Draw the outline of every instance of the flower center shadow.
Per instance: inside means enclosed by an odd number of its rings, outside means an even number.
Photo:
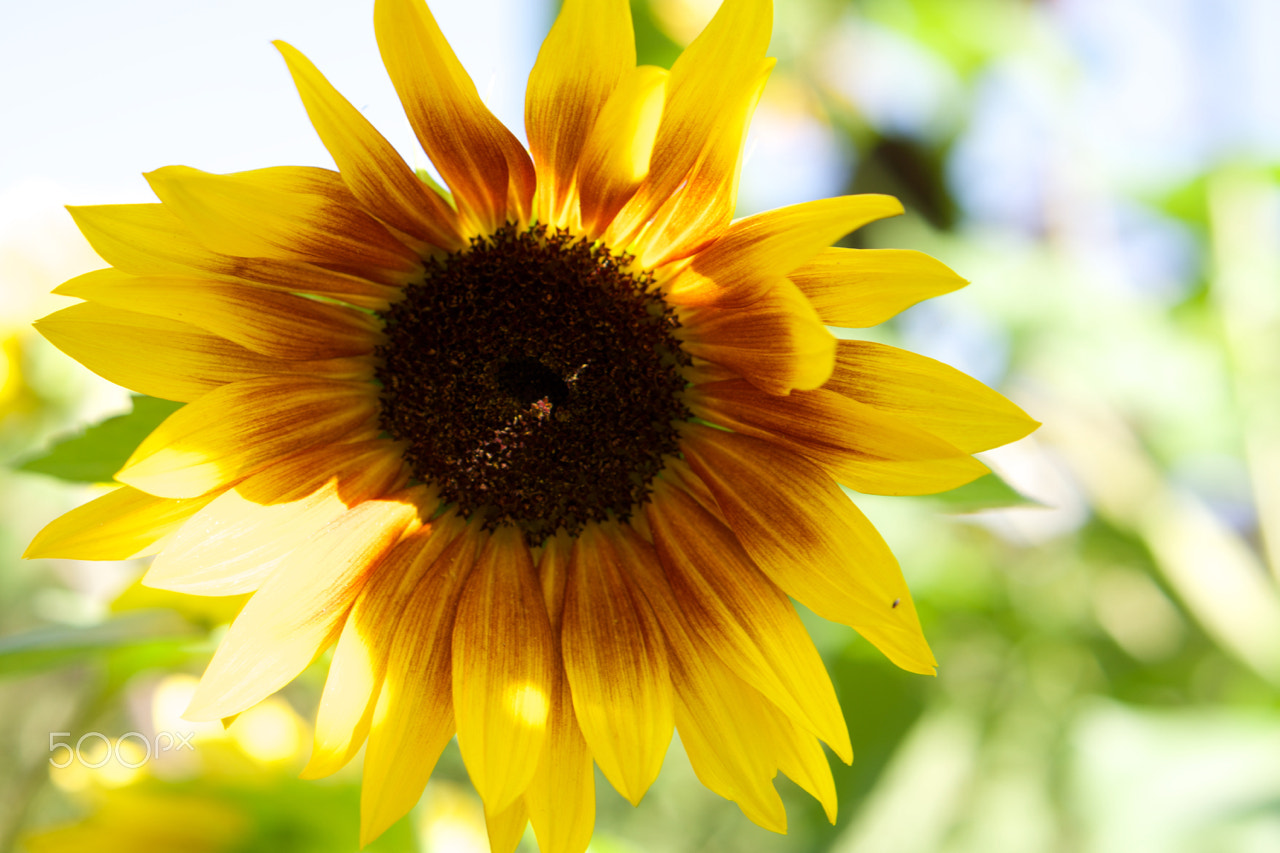
[[[382,429],[409,446],[404,455],[417,480],[439,484],[442,499],[466,514],[483,512],[488,526],[516,523],[533,545],[562,528],[575,535],[587,522],[626,517],[647,500],[651,481],[662,467],[662,457],[679,449],[674,423],[691,417],[680,397],[686,383],[680,370],[691,361],[672,335],[679,324],[648,273],[632,271],[629,258],[539,225],[520,232],[511,224],[486,237],[474,238],[467,249],[428,263],[423,281],[408,285],[403,299],[384,312],[386,343],[378,349]]]

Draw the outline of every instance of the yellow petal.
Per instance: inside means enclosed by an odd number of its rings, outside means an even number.
[[[945,364],[911,352],[872,342],[845,340],[839,343],[836,356],[836,368],[826,388],[878,409],[894,414],[911,424],[941,438],[967,453],[982,451],[1020,439],[1040,425],[1003,396],[980,382]]]
[[[306,667],[334,638],[368,572],[394,544],[416,513],[414,504],[393,499],[361,503],[292,555],[250,600],[232,624],[207,669],[184,716],[192,720],[213,720],[239,713],[280,689]]]
[[[547,735],[534,776],[523,796],[540,849],[546,853],[583,853],[592,838],[595,816],[595,780],[591,755],[575,718],[568,680],[561,656],[552,654],[553,684],[547,718]],[[553,649],[559,649],[563,608],[574,541],[562,529],[543,544],[538,564],[539,581],[552,632]]]
[[[307,263],[258,258],[242,258],[219,254],[198,243],[178,217],[161,203],[71,207],[67,208],[87,241],[103,259],[124,272],[142,276],[205,274],[231,281],[242,281],[289,292],[308,293],[340,299],[361,307],[382,310],[398,297],[400,288]]]
[[[544,602],[553,634],[554,648],[559,648],[563,607],[573,543],[573,539],[561,529],[544,543],[538,564],[538,574]]]
[[[668,580],[693,632],[703,637],[730,669],[805,727],[829,744],[847,763],[853,757],[847,730],[832,684],[815,649],[789,600],[751,561],[733,534],[683,491],[658,478],[647,511],[657,552]]]
[[[538,198],[537,218],[556,227],[573,224],[565,219],[571,204],[574,176],[583,146],[612,90],[635,66],[635,49],[629,0],[566,0],[538,55],[528,81],[525,116],[530,150],[537,168]]]
[[[820,743],[812,734],[802,730],[770,703],[762,701],[754,705],[766,719],[765,724],[779,769],[821,803],[829,822],[834,825],[837,819],[837,794],[834,780],[829,763]]]
[[[468,233],[489,233],[512,217],[524,223],[529,218],[536,181],[533,165],[520,143],[483,104],[474,85],[444,37],[423,0],[376,0],[374,12],[375,31],[382,59],[420,143],[453,192]]]
[[[668,302],[679,305],[697,306],[702,305],[730,306],[750,304],[774,287],[777,279],[790,273],[840,237],[872,221],[901,213],[903,209],[898,199],[883,195],[866,194],[811,201],[762,213],[737,221],[721,236],[693,257],[691,262],[662,283]]]
[[[354,441],[375,435],[378,406],[375,388],[367,383],[332,382],[294,377],[271,377],[224,385],[171,415],[142,442],[117,475],[117,480],[148,492],[167,497],[194,497],[243,477],[277,459],[324,442]]]
[[[630,199],[647,175],[666,93],[668,71],[652,66],[640,66],[630,70],[620,80],[600,112],[582,150],[576,181],[583,229],[593,239],[601,236],[625,203]]]
[[[523,797],[541,850],[545,853],[583,853],[592,839],[595,817],[595,783],[591,754],[576,722],[568,680],[558,656],[554,661],[555,675],[547,722],[547,737],[534,776]]]
[[[173,212],[160,203],[84,206],[69,206],[67,210],[88,242],[105,261],[123,271],[139,275],[164,274],[177,271],[202,269],[214,255],[198,242]]]
[[[735,802],[752,821],[773,831],[785,832],[786,823],[785,809],[772,783],[775,770],[768,747],[767,734],[761,731],[759,705],[768,701],[736,678],[716,655],[706,638],[690,628],[651,546],[634,534],[624,537],[621,543],[636,582],[652,605],[662,627],[670,651],[671,671],[676,693],[675,718],[680,737],[698,778],[711,790]]]
[[[936,664],[924,637],[909,590],[895,558],[874,527],[819,466],[773,444],[756,438],[695,426],[683,431],[682,449],[693,469],[714,495],[723,516],[746,552],[776,585],[822,617],[854,628],[899,666],[910,671],[932,675]]]
[[[421,259],[363,210],[337,173],[313,167],[277,167],[220,175],[182,166],[168,166],[145,175],[155,194],[174,212],[200,243],[216,252],[236,256],[322,263],[360,271],[376,278],[385,275],[387,283],[404,282],[421,271]]]
[[[613,543],[617,528],[602,528],[592,523],[580,534],[574,549],[565,599],[562,645],[564,664],[570,683],[575,714],[595,761],[617,790],[636,806],[660,771],[673,728],[673,697],[666,651],[656,619],[643,595],[628,579],[629,570]]]
[[[354,445],[323,446],[290,458],[252,476],[222,494],[193,516],[164,548],[143,579],[147,586],[198,595],[232,595],[253,591],[295,551],[358,503],[388,494],[403,485],[406,475],[397,445],[382,440]]]
[[[465,582],[472,571],[483,535],[474,523],[452,540],[418,580],[397,621],[366,750],[361,801],[361,845],[365,845],[410,810],[418,800],[444,747],[453,738],[455,730],[452,687],[452,639],[458,602]]]
[[[495,531],[482,552],[460,600],[453,636],[453,694],[459,748],[473,783],[489,810],[500,812],[525,791],[534,774],[545,739],[553,669],[551,632],[528,547],[516,529],[507,525]]]
[[[284,41],[275,41],[275,45],[283,55],[308,114],[319,136],[334,159],[347,186],[369,213],[400,231],[428,244],[454,252],[466,246],[458,228],[456,214],[442,198],[420,181],[386,139],[334,88],[305,56]]]
[[[635,239],[640,266],[650,268],[669,259],[687,255],[715,237],[732,216],[736,200],[738,170],[747,126],[773,62],[764,60],[772,25],[772,3],[768,0],[726,0],[706,28],[672,65],[662,119],[656,136],[648,177],[611,224],[611,244],[628,245]]]
[[[653,268],[681,260],[704,248],[724,231],[736,209],[739,178],[748,128],[753,114],[776,60],[767,58],[758,67],[755,84],[742,101],[729,109],[729,121],[718,129],[706,152],[706,156],[696,165],[683,186],[663,204],[634,240],[634,249],[642,265]],[[655,140],[655,154],[651,164],[656,161],[658,140]]]
[[[407,535],[378,566],[353,606],[337,642],[317,712],[312,756],[300,776],[311,780],[328,776],[347,764],[367,738],[386,670],[388,656],[399,630],[398,623],[419,580],[465,525],[451,512]]]
[[[779,278],[763,296],[745,307],[725,309],[705,308],[680,313],[682,348],[688,353],[726,367],[745,378],[762,391],[771,394],[789,394],[793,389],[810,390],[822,386],[830,377],[835,358],[836,341],[800,291],[785,278]]]
[[[966,281],[940,262],[924,253],[909,250],[829,248],[791,273],[790,278],[810,298],[825,324],[846,327],[867,327],[881,323],[922,300],[957,290],[966,285]]]
[[[94,303],[77,303],[36,321],[35,328],[52,344],[100,376],[142,394],[182,402],[193,401],[227,384],[253,378],[293,372],[297,365],[249,351],[236,344],[182,322]]]
[[[744,815],[758,825],[773,832],[785,834],[787,829],[785,807],[771,781],[775,769],[742,768],[746,754],[763,754],[759,725],[755,724],[756,709],[747,704],[753,697],[734,690],[728,672],[720,672],[720,678],[703,681],[682,690],[676,706],[676,722],[682,743],[698,778],[709,789],[738,804]]]
[[[528,810],[522,797],[518,797],[504,809],[496,813],[487,808],[485,810],[486,826],[491,853],[513,853],[523,836],[525,828],[529,822]]]
[[[698,386],[686,394],[686,403],[696,415],[717,424],[776,443],[822,464],[837,480],[855,490],[873,494],[930,494],[958,487],[988,472],[983,464],[952,445],[902,419],[829,390],[797,391],[785,397],[764,394],[740,379]]]
[[[190,517],[200,511],[216,494],[190,499],[159,498],[126,486],[114,490],[66,513],[48,524],[34,538],[23,554],[24,559],[123,560],[155,553],[157,543],[180,528]]]
[[[53,293],[80,298],[101,305],[181,322],[224,338],[258,354],[294,361],[369,355],[382,340],[378,321],[362,312],[264,288],[191,277],[168,276],[134,277],[111,269],[78,276],[54,289]],[[295,369],[309,370],[308,366],[291,365]]]

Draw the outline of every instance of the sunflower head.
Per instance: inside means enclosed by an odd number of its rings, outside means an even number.
[[[851,742],[830,681],[791,601],[855,629],[900,667],[931,674],[935,664],[895,557],[843,491],[915,495],[954,488],[987,471],[969,454],[1024,436],[1035,424],[999,394],[939,363],[884,345],[834,338],[828,326],[872,326],[919,300],[963,285],[951,270],[917,252],[828,248],[853,228],[902,211],[895,199],[871,195],[820,200],[733,220],[745,130],[771,68],[769,0],[728,0],[669,70],[637,65],[628,0],[566,0],[531,73],[526,112],[529,151],[487,110],[422,0],[376,0],[374,23],[383,60],[420,143],[449,190],[422,179],[294,47],[277,44],[336,170],[284,166],[221,176],[174,166],[147,175],[159,203],[72,208],[77,224],[110,267],[66,282],[57,292],[85,300],[39,322],[48,339],[98,373],[138,392],[184,404],[145,438],[115,476],[119,488],[49,524],[27,555],[113,560],[155,553],[146,584],[205,596],[253,593],[217,650],[186,714],[192,719],[228,718],[265,699],[332,646],[307,777],[332,774],[365,745],[362,839],[374,838],[415,804],[442,749],[454,737],[484,805],[495,849],[511,851],[530,822],[544,851],[583,851],[595,820],[593,764],[634,804],[655,780],[675,728],[700,779],[762,826],[784,832],[787,818],[771,781],[780,769],[835,813],[835,789],[821,743],[851,761]]]

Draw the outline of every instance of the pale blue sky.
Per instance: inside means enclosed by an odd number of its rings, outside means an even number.
[[[3,0],[0,9],[0,195],[32,181],[93,195],[144,197],[148,191],[139,173],[175,162],[217,172],[286,164],[331,165],[330,159],[314,135],[272,39],[284,39],[307,54],[409,159],[422,158],[378,56],[372,25],[372,3],[361,0],[221,0],[215,3],[162,0],[47,0],[35,4]],[[545,0],[435,0],[431,4],[444,31],[492,108],[521,135],[523,86],[551,17]]]

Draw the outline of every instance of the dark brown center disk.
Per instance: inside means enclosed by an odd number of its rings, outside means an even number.
[[[672,335],[679,323],[652,284],[652,275],[628,272],[629,258],[612,256],[608,249],[536,226],[521,232],[509,225],[456,253],[429,263],[423,282],[407,286],[404,299],[383,313],[387,343],[378,350],[382,429],[410,445],[405,456],[418,480],[439,484],[442,499],[467,515],[484,511],[487,525],[515,522],[535,545],[562,527],[574,535],[587,521],[626,517],[645,501],[664,454],[677,452],[675,422],[691,417],[680,398],[685,384],[679,369],[690,361]]]

